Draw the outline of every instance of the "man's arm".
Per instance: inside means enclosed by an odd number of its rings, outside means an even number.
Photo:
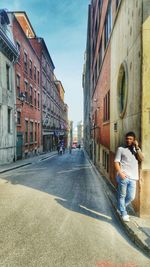
[[[120,164],[119,162],[115,162],[114,164],[116,172],[118,172],[119,176],[123,179],[127,178],[126,177],[126,174],[121,171]]]
[[[134,145],[135,143],[135,147],[137,154],[136,153],[138,161],[142,162],[144,159],[143,153],[142,152],[140,148],[139,147],[137,140],[135,140]]]
[[[137,150],[136,148],[137,156],[138,161],[142,162],[144,159],[143,153],[142,152],[140,148],[138,148]]]

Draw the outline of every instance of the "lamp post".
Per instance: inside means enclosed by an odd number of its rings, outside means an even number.
[[[22,91],[19,96],[19,101],[20,99],[21,103],[17,103],[14,105],[19,106],[20,106],[21,104],[22,108],[25,100],[25,95]]]
[[[23,106],[25,99],[25,95],[22,91],[19,96],[19,99],[21,103],[15,103],[14,106],[16,107],[15,110],[16,123],[17,125],[17,112],[16,108],[20,106],[20,107],[24,107]],[[19,143],[18,138],[20,138],[16,135],[16,131],[15,129],[14,139],[14,143],[15,143],[17,148],[20,147],[20,152],[21,150],[20,154],[22,158],[22,141],[20,141],[21,145],[19,147],[18,144]],[[14,161],[16,161],[17,149],[14,153]]]

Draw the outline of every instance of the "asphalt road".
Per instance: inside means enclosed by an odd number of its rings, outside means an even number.
[[[101,179],[97,177],[89,162],[85,157],[83,152],[76,149],[70,156],[69,152],[62,156],[57,155],[50,159],[35,163],[29,166],[6,173],[0,176],[0,266],[15,267],[28,267],[32,266],[37,267],[95,267],[150,267],[150,260],[136,248],[123,231],[122,227],[113,213],[111,205],[104,192]]]

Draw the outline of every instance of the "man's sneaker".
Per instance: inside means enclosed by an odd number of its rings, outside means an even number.
[[[128,215],[124,215],[123,217],[122,215],[122,220],[125,222],[129,222],[130,220]]]
[[[118,213],[120,217],[121,215],[121,213],[119,209],[117,209],[117,213]]]

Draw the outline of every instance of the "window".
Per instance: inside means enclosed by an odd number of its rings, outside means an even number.
[[[17,91],[17,95],[19,98],[20,94],[20,75],[17,75],[16,79]]]
[[[7,86],[7,90],[10,90],[10,67],[7,63],[6,66],[6,76]]]
[[[27,71],[27,54],[28,53],[24,52],[24,69],[26,73]]]
[[[96,19],[95,28],[95,33],[97,39],[98,31],[98,19]]]
[[[19,52],[18,63],[20,60],[20,49],[21,51],[20,43],[18,42],[16,42],[17,49]]]
[[[30,78],[32,78],[32,60],[30,58],[29,65]]]
[[[122,78],[120,86],[120,108],[121,114],[123,112],[125,101],[125,84],[126,86],[125,79],[125,71],[122,76]]]
[[[97,62],[96,60],[95,69],[95,83],[97,83],[98,73],[97,66]]]
[[[28,143],[28,121],[25,121],[25,143]]]
[[[45,90],[46,88],[46,77],[44,71],[42,74],[42,85]]]
[[[108,92],[105,96],[103,102],[103,122],[109,121],[110,117],[110,91],[108,91]]]
[[[38,145],[39,147],[40,135],[40,124],[38,122]]]
[[[105,21],[104,30],[104,45],[106,49],[108,43],[112,28],[112,5],[111,0],[109,0],[108,10],[107,13]]]
[[[102,62],[102,41],[100,42],[99,53],[99,70],[100,70]]]
[[[28,99],[28,82],[26,81],[24,81],[24,85],[25,93],[25,100],[27,103]]]
[[[32,97],[33,91],[31,84],[30,87],[30,102],[29,100],[30,104],[33,104],[33,95]]]
[[[34,66],[34,80],[36,83],[36,66]]]
[[[17,111],[17,124],[19,124],[20,126],[21,122],[21,112]]]
[[[99,6],[99,11],[101,9],[102,5],[102,0],[99,0],[98,4]]]
[[[40,75],[39,71],[37,71],[37,75],[38,85],[40,84]]]
[[[33,142],[33,122],[30,122],[30,142]]]
[[[8,108],[8,133],[11,133],[11,110],[12,109]]]
[[[94,123],[95,121],[95,126],[96,126],[98,121],[97,118],[97,108],[95,111],[95,116],[94,116],[95,118]]]
[[[119,72],[118,81],[118,85],[117,83],[118,89],[118,104],[120,116],[122,119],[124,115],[126,110],[127,102],[128,87],[128,83],[127,76],[128,78],[127,71],[127,65],[124,61],[121,65]]]
[[[35,142],[37,142],[37,123],[35,123]]]
[[[40,107],[40,94],[38,92],[38,110]]]
[[[37,102],[36,101],[36,91],[34,91],[34,106],[36,107]]]

